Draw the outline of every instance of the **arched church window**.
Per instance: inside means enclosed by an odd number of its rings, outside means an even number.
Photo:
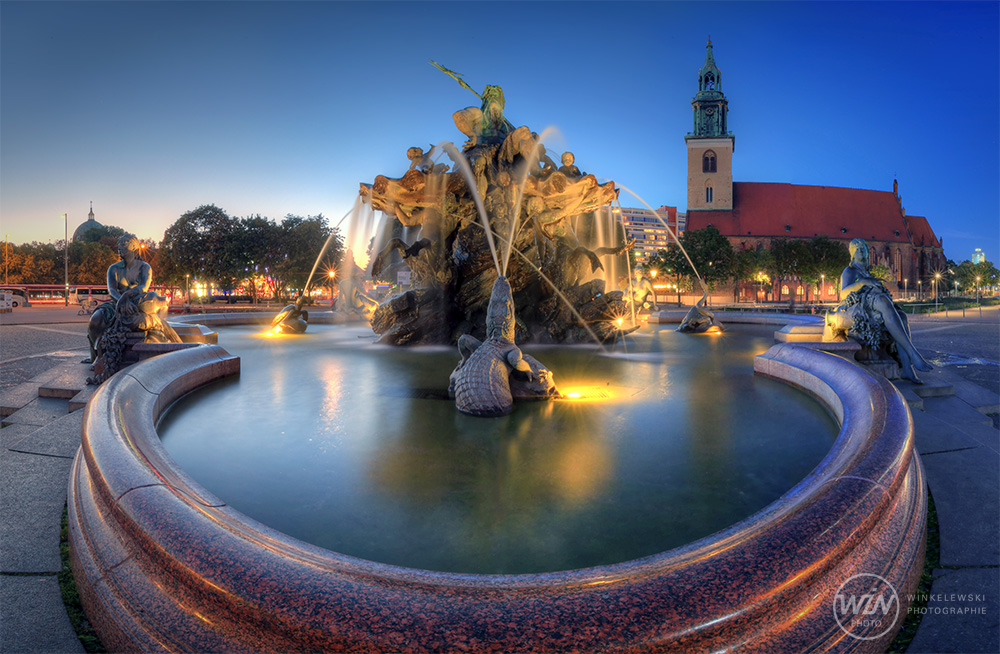
[[[717,160],[715,152],[708,149],[703,156],[703,172],[708,173],[713,173],[717,172]]]

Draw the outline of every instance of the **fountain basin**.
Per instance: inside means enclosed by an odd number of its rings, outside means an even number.
[[[835,356],[781,344],[755,360],[758,372],[798,387],[815,396],[838,418],[842,428],[830,453],[808,477],[762,511],[718,533],[673,550],[622,563],[561,572],[520,575],[481,575],[431,572],[370,562],[311,546],[269,528],[233,510],[188,477],[164,452],[154,426],[161,412],[183,393],[236,371],[238,363],[217,345],[200,347],[143,362],[113,377],[96,392],[85,413],[82,447],[72,470],[69,507],[73,570],[88,614],[108,649],[156,651],[421,651],[465,649],[491,651],[713,650],[736,647],[760,651],[829,650],[882,651],[896,630],[873,626],[848,634],[837,626],[831,609],[836,588],[857,572],[876,573],[891,583],[902,599],[914,589],[922,567],[927,499],[919,461],[913,450],[912,422],[903,399],[890,384]]]

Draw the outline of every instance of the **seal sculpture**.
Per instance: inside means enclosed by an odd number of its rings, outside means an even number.
[[[541,399],[554,397],[558,394],[551,379],[551,372],[531,357],[524,355],[515,343],[515,322],[513,297],[509,281],[501,275],[493,285],[486,316],[487,338],[482,342],[467,334],[460,337],[458,344],[462,359],[451,375],[449,393],[455,399],[458,410],[469,415],[485,417],[501,416],[512,412],[514,396]]]
[[[691,309],[680,324],[676,330],[677,332],[688,333],[699,333],[708,331],[714,326],[718,332],[724,331],[722,324],[716,320],[714,313],[705,308],[705,303],[707,299],[707,289],[703,296]]]
[[[271,333],[300,334],[304,333],[308,325],[308,311],[303,308],[309,298],[303,292],[296,300],[293,304],[287,305],[280,313],[276,315],[271,324]]]

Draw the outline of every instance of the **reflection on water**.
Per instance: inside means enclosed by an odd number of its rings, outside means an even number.
[[[814,401],[780,383],[752,376],[752,357],[773,342],[773,328],[752,328],[719,336],[686,335],[653,326],[636,333],[625,348],[608,354],[586,347],[525,348],[554,371],[559,388],[590,389],[580,401],[520,403],[511,415],[489,420],[460,414],[446,398],[448,376],[460,357],[452,348],[397,349],[373,345],[370,330],[314,325],[306,336],[262,340],[252,327],[226,329],[219,343],[242,358],[242,378],[217,384],[187,396],[160,422],[159,430],[166,449],[190,475],[233,507],[272,527],[327,549],[382,562],[436,570],[487,573],[520,573],[569,569],[632,559],[673,548],[720,530],[769,504],[808,474],[827,452],[837,431],[834,423]]]

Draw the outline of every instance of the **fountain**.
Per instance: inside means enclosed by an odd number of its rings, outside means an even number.
[[[604,252],[580,244],[579,218],[613,202],[618,190],[581,173],[569,156],[557,171],[532,132],[503,120],[503,91],[487,86],[480,105],[455,113],[455,124],[469,139],[462,151],[443,143],[458,169],[451,172],[416,147],[407,152],[412,167],[398,180],[379,176],[359,193],[367,206],[391,215],[411,233],[392,237],[383,225],[366,261],[362,244],[352,244],[360,263],[376,273],[403,264],[420,283],[374,307],[372,298],[356,298],[378,337],[319,312],[310,317],[310,338],[268,338],[240,326],[221,333],[223,344],[245,339],[247,386],[236,380],[242,361],[219,345],[204,345],[142,362],[106,381],[89,405],[70,483],[69,522],[72,567],[88,615],[110,651],[719,651],[884,650],[899,621],[839,623],[831,610],[839,589],[859,572],[871,572],[904,597],[917,586],[923,559],[927,500],[906,404],[889,383],[836,356],[788,344],[775,345],[766,316],[727,319],[728,332],[713,339],[651,326],[621,328],[630,304],[592,275]],[[284,493],[267,518],[234,508],[269,500],[275,483]],[[477,551],[463,560],[437,556],[440,550],[459,550],[470,533]],[[195,446],[221,447],[216,458],[185,449],[172,424]],[[194,404],[208,412],[194,418],[210,431],[196,434],[184,421]],[[247,324],[252,316],[191,317],[219,324]],[[552,399],[510,412],[516,396]],[[292,512],[304,515],[294,536],[283,521]],[[212,490],[214,471],[238,487]],[[695,521],[716,504],[739,507]],[[561,393],[535,355],[559,373]],[[211,404],[227,388],[241,399]],[[456,343],[463,359],[449,377]],[[522,565],[523,545],[535,553]]]
[[[411,243],[394,237],[375,255],[371,272],[376,278],[386,270],[391,256],[398,253],[417,286],[384,302],[373,312],[372,327],[384,344],[455,344],[464,333],[484,339],[487,307],[495,277],[506,277],[511,287],[516,316],[515,333],[516,342],[576,343],[613,341],[625,333],[618,320],[628,311],[621,292],[607,290],[604,280],[594,278],[593,272],[602,268],[601,255],[622,255],[631,244],[591,249],[580,244],[572,224],[612,203],[618,195],[613,182],[599,183],[593,175],[583,175],[575,165],[539,167],[541,147],[538,136],[525,126],[514,128],[503,117],[504,97],[501,88],[487,85],[480,105],[455,112],[455,125],[470,138],[461,152],[448,142],[439,146],[455,162],[455,171],[428,161],[411,167],[400,179],[378,175],[372,184],[361,184],[360,196],[367,205],[392,217],[404,228],[420,228]]]

